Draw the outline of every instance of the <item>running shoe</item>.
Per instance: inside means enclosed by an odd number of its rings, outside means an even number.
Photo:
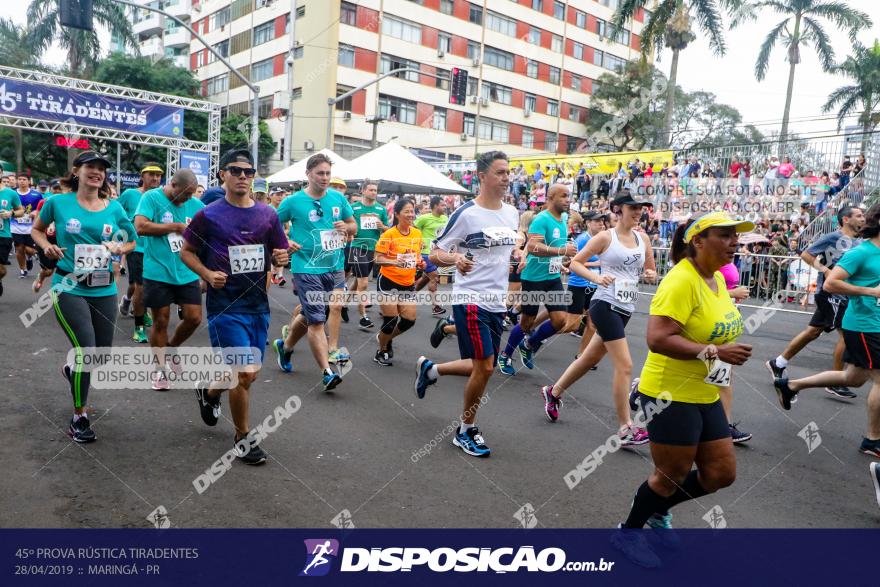
[[[393,364],[390,358],[386,352],[381,350],[377,350],[373,360],[380,365],[385,366],[392,366]]]
[[[671,523],[673,514],[669,513],[663,515],[656,513],[647,520],[647,526],[652,529],[659,531],[653,534],[659,541],[662,546],[671,549],[677,549],[680,545],[680,539],[677,533],[674,531]]]
[[[639,393],[638,389],[640,380],[637,376],[632,382],[631,387],[628,398],[631,411],[635,412],[638,411],[639,407],[638,397]]]
[[[281,333],[281,337],[282,341],[286,340],[288,336],[290,327],[289,324],[286,324],[282,326]]]
[[[526,342],[524,338],[519,344],[517,348],[520,354],[522,365],[529,369],[534,369],[533,356],[533,350],[526,347]]]
[[[338,349],[334,349],[328,353],[328,363],[332,364],[336,364],[343,365],[350,360],[350,355]]]
[[[441,343],[446,336],[444,332],[444,328],[446,325],[446,321],[443,319],[438,319],[436,323],[434,328],[429,338],[431,346],[434,348],[438,348]]]
[[[860,447],[860,452],[876,457],[880,457],[880,439],[876,439],[874,440],[866,438],[863,438]]]
[[[637,565],[646,568],[658,568],[662,566],[662,562],[647,542],[645,529],[635,529],[623,528],[621,523],[611,537],[611,541],[612,545],[623,553],[628,560]]]
[[[153,323],[153,319],[152,318],[151,313],[148,309],[144,314],[144,327],[148,328],[152,327]]]
[[[20,270],[19,280],[20,279],[25,279],[28,275],[28,270]]]
[[[470,427],[462,434],[459,428],[454,435],[452,441],[454,445],[460,448],[467,454],[477,457],[486,457],[490,456],[491,451],[486,445],[478,427]]]
[[[789,387],[787,377],[783,377],[774,379],[774,388],[775,388],[779,403],[784,410],[790,410],[793,398],[797,395],[797,392],[793,392]]]
[[[26,259],[26,267],[27,271],[31,271],[33,268],[34,263],[33,261],[33,257],[31,256],[27,256]]]
[[[239,439],[234,439],[233,448],[236,458],[241,462],[248,465],[260,465],[265,463],[269,457],[261,448],[256,440],[248,436]]]
[[[849,399],[853,399],[858,397],[856,393],[852,392],[848,387],[844,386],[832,386],[828,387],[825,387],[825,391],[830,394],[837,397]]]
[[[43,285],[43,280],[39,278],[34,281],[32,285],[32,289],[34,293],[38,293],[41,289]]]
[[[541,390],[541,395],[544,401],[544,411],[550,422],[556,422],[559,416],[559,410],[562,406],[562,399],[556,397],[552,394],[553,386],[543,386]]]
[[[880,505],[880,463],[874,462],[869,464],[869,469],[871,477],[875,492],[875,496],[879,507]]]
[[[125,297],[123,297],[119,305],[119,313],[121,317],[131,317],[131,300]]]
[[[729,423],[729,428],[731,435],[733,444],[748,442],[752,437],[751,433],[744,432],[738,429],[739,422]]]
[[[202,381],[197,384],[195,391],[200,411],[201,418],[206,425],[211,426],[215,426],[219,420],[221,412],[221,400],[219,395],[212,399],[209,395],[209,390],[207,382]]]
[[[577,331],[573,331],[568,334],[578,339],[582,339],[583,335],[582,332]]]
[[[63,364],[61,368],[62,375],[68,382],[69,383],[71,379],[72,374],[72,370],[70,366],[66,364]]]
[[[273,343],[273,347],[277,355],[277,360],[279,368],[283,371],[288,373],[293,371],[291,359],[293,351],[284,351],[284,339],[275,339]]]
[[[286,281],[283,275],[273,275],[271,279],[272,284],[277,286],[282,287],[286,284]]]
[[[423,399],[426,393],[427,387],[436,383],[436,378],[434,381],[429,377],[428,372],[434,364],[430,360],[423,356],[420,356],[416,365],[416,376],[414,384],[414,388],[418,398]]]
[[[649,437],[647,431],[644,429],[633,426],[629,426],[624,431],[623,429],[618,432],[621,444],[621,446],[639,446],[649,442]]]
[[[341,316],[342,320],[344,323],[348,323],[349,321],[348,307],[342,307],[341,310]]]
[[[513,365],[513,362],[511,358],[503,354],[499,354],[498,359],[498,364],[500,372],[503,374],[513,376],[511,375],[515,375],[516,371]]]
[[[166,391],[170,390],[170,382],[164,370],[159,369],[151,373],[151,388],[155,391]]]
[[[510,321],[507,317],[505,317],[502,323],[502,329],[503,331],[507,331],[512,327],[512,323]]]
[[[145,327],[136,327],[132,336],[132,340],[137,343],[144,344],[148,342],[148,339],[145,333]]]
[[[328,372],[325,372],[322,378],[322,382],[324,391],[330,391],[339,385],[342,381],[342,377],[337,373],[332,371]]]
[[[765,365],[770,372],[773,379],[783,378],[785,375],[785,368],[783,367],[781,368],[777,366],[775,358],[772,358],[766,362]]]
[[[389,340],[388,344],[387,345],[386,351],[388,354],[389,358],[393,358],[394,354],[392,340]]]
[[[446,309],[438,305],[434,305],[432,309],[432,315],[436,317],[442,316],[446,313]]]
[[[80,418],[74,421],[72,417],[69,425],[68,434],[74,442],[83,443],[88,443],[96,441],[96,435],[92,429],[91,430],[89,419],[84,413]]]
[[[362,316],[359,321],[358,325],[359,329],[365,331],[370,329],[374,327],[374,323],[366,316]]]

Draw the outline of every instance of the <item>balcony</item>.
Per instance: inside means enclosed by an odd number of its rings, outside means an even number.
[[[175,66],[180,67],[188,70],[190,66],[190,62],[188,57],[184,55],[175,56],[170,58],[170,59]]]
[[[164,27],[164,17],[158,14],[152,13],[145,13],[141,13],[142,18],[136,22],[133,22],[132,29],[135,34],[141,37],[148,37],[155,34],[161,34]]]
[[[191,39],[191,33],[183,27],[177,27],[165,30],[164,37],[164,43],[165,47],[170,47],[174,48],[179,47],[189,46]]]
[[[164,57],[164,46],[161,37],[151,37],[151,38],[139,44],[141,55],[147,58],[159,58]]]
[[[170,14],[179,18],[185,21],[189,21],[192,10],[192,4],[191,0],[166,0],[164,10]]]

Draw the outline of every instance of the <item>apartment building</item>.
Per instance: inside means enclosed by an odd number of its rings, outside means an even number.
[[[131,7],[127,7],[127,12],[131,21],[134,34],[138,36],[138,45],[141,55],[152,59],[168,58],[181,67],[188,68],[190,63],[190,45],[192,38],[191,33],[172,19],[163,16],[157,13]],[[139,4],[161,9],[189,24],[192,9],[192,0],[132,0]],[[111,52],[125,52],[134,53],[128,48],[124,48],[115,36],[111,37]]]
[[[394,138],[429,162],[472,158],[475,152],[498,148],[517,155],[572,152],[585,135],[590,96],[601,73],[618,70],[628,60],[640,57],[640,32],[648,12],[642,9],[625,30],[613,30],[609,23],[619,0],[193,0],[192,25],[243,74],[260,88],[259,116],[266,118],[279,147],[267,165],[273,171],[284,166],[288,156],[296,161],[327,145],[349,159]],[[251,107],[251,91],[197,42],[191,44],[190,66],[202,83],[204,97],[222,104],[227,112],[247,114]],[[449,89],[453,67],[467,70],[469,77],[465,104],[450,104]],[[360,91],[329,109],[327,101],[390,71],[405,68],[416,71],[399,72]],[[293,117],[287,121],[289,104]],[[284,135],[289,128],[292,141]]]

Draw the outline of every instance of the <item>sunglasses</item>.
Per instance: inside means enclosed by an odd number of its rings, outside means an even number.
[[[250,178],[255,176],[257,170],[253,168],[243,168],[236,166],[227,166],[225,170],[235,177],[240,177],[243,173],[246,177]]]
[[[316,212],[319,217],[323,217],[324,216],[324,212],[322,207],[320,201],[314,200],[313,204],[315,207]]]

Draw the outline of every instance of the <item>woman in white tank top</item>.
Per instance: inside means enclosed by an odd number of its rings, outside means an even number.
[[[654,256],[648,238],[635,230],[639,223],[643,206],[652,204],[635,198],[628,192],[620,192],[611,203],[611,209],[619,215],[618,225],[594,236],[573,259],[570,270],[599,285],[590,305],[590,316],[596,328],[596,333],[584,352],[566,370],[554,385],[542,388],[546,414],[551,421],[556,421],[562,394],[599,362],[606,354],[610,354],[614,367],[612,390],[619,423],[619,434],[622,445],[639,445],[648,442],[647,431],[633,426],[628,399],[628,393],[632,375],[632,362],[624,330],[638,299],[638,284],[640,277],[651,282],[656,280]],[[591,271],[583,264],[595,254],[600,258],[600,272]]]

